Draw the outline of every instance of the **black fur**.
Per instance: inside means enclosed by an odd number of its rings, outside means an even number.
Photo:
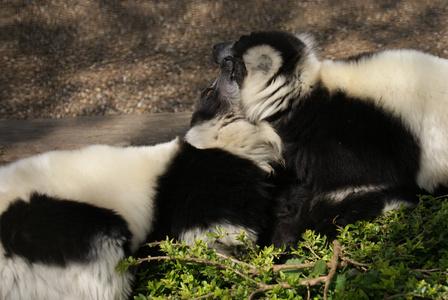
[[[267,245],[270,241],[274,218],[273,211],[273,186],[265,182],[267,174],[249,160],[241,158],[219,149],[198,149],[184,142],[179,155],[175,157],[167,172],[159,178],[156,201],[156,218],[154,231],[147,240],[163,240],[168,236],[176,239],[186,230],[196,228],[209,228],[215,224],[228,224],[245,227],[261,234],[258,239],[257,244]],[[145,255],[146,247],[141,249],[139,255]]]
[[[372,102],[349,98],[343,93],[330,94],[325,88],[316,88],[308,98],[301,101],[299,105],[292,113],[289,120],[283,117],[272,123],[284,142],[285,148],[284,156],[287,166],[295,170],[299,182],[319,192],[333,190],[339,187],[354,185],[373,184],[401,185],[408,187],[415,185],[415,179],[419,166],[420,147],[418,142],[404,126],[400,119],[376,106]]]
[[[0,215],[0,237],[7,261],[11,266],[22,266],[21,273],[10,268],[5,277],[18,276],[29,273],[21,260],[14,261],[14,257],[19,256],[29,261],[30,273],[40,271],[33,269],[33,263],[57,266],[53,269],[48,267],[49,272],[61,272],[63,280],[40,290],[40,280],[48,281],[44,274],[36,280],[17,279],[13,286],[14,292],[44,298],[57,293],[64,299],[65,288],[60,288],[71,284],[71,263],[81,263],[87,270],[79,276],[84,280],[84,285],[75,287],[80,294],[99,293],[106,289],[118,296],[126,294],[131,286],[131,276],[122,277],[115,272],[115,266],[122,254],[144,257],[151,253],[150,247],[141,247],[137,253],[130,253],[133,240],[126,221],[119,214],[130,215],[128,222],[132,223],[132,213],[138,214],[139,207],[133,205],[128,212],[110,210],[80,202],[88,199],[59,199],[40,194],[33,194],[28,201],[17,199]],[[167,237],[180,239],[185,232],[191,229],[214,229],[214,225],[239,227],[254,233],[259,244],[266,245],[271,242],[274,219],[274,187],[266,181],[268,174],[250,159],[245,159],[220,149],[199,149],[184,141],[177,139],[169,144],[173,152],[164,172],[159,178],[147,178],[148,204],[155,209],[147,215],[149,227],[142,228],[145,223],[135,229],[150,232],[144,242],[163,240]],[[218,135],[223,126],[240,118],[233,108],[238,78],[242,78],[244,69],[235,68],[234,58],[224,61],[222,77],[201,95],[201,102],[191,122],[193,126],[203,126],[194,137],[196,142],[202,143],[200,133],[208,134],[210,130]],[[214,244],[231,253],[238,253],[240,245],[231,241],[228,245],[224,242]],[[124,201],[137,193],[132,193],[133,185],[128,182],[125,187],[129,190],[128,196],[105,200],[105,205],[109,205],[115,201]],[[98,268],[102,272],[93,275],[107,280],[112,285],[105,287],[102,282],[90,281],[90,271]],[[58,178],[53,178],[52,185],[58,189]],[[107,180],[100,181],[103,185],[99,191],[107,187]],[[79,186],[75,191],[80,191],[81,198],[83,186]],[[127,280],[122,287],[119,283],[123,278]],[[29,174],[24,175],[36,176],[35,169]],[[141,164],[148,164],[145,156]],[[23,285],[28,285],[30,289],[24,290]],[[58,267],[66,267],[69,273]],[[144,270],[148,265],[140,265]],[[72,165],[68,164],[68,173]],[[212,122],[215,117],[219,122]],[[117,161],[122,156],[116,155]],[[163,154],[163,161],[168,158]],[[136,237],[140,232],[134,231]],[[49,170],[43,169],[42,174]],[[132,168],[126,172],[133,172]],[[82,172],[76,175],[83,176]],[[63,195],[64,191],[57,192]]]
[[[312,93],[305,97],[299,94],[297,101],[290,101],[288,107],[267,118],[284,142],[284,158],[286,162],[286,170],[277,170],[276,184],[279,191],[278,221],[274,235],[274,244],[278,245],[282,243],[293,245],[305,229],[312,229],[331,237],[335,237],[337,225],[344,226],[355,221],[379,215],[387,204],[396,200],[402,200],[412,204],[418,202],[417,194],[422,192],[414,181],[418,172],[421,150],[419,141],[405,126],[401,119],[369,100],[352,98],[341,92],[330,92],[318,81],[312,88]],[[285,85],[289,84],[288,80],[299,80],[297,66],[304,60],[305,46],[302,41],[288,32],[256,32],[242,37],[231,45],[233,55],[241,60],[250,48],[260,45],[269,45],[282,55],[283,65],[267,84],[272,82],[280,74],[286,77]],[[366,53],[346,60],[353,63],[371,57],[372,53]],[[213,57],[219,57],[218,48],[214,48]],[[274,105],[279,106],[280,98]]]
[[[178,240],[184,232],[190,229],[208,229],[218,225],[228,224],[249,229],[257,234],[257,244],[262,246],[271,244],[275,220],[274,186],[268,182],[268,174],[250,160],[235,155],[221,149],[199,149],[183,141],[179,153],[174,158],[167,170],[157,181],[157,194],[155,200],[155,212],[156,218],[153,230],[148,237],[147,241],[164,240],[167,236]],[[191,122],[192,127],[222,116],[228,122],[232,122],[240,118],[234,111],[235,93],[233,92],[237,85],[238,78],[244,74],[245,69],[236,66],[236,60],[230,57],[222,62],[220,78],[202,92],[200,101],[193,115]],[[148,247],[141,247],[138,255],[144,257],[152,252]]]
[[[231,116],[233,111],[235,103],[238,99],[234,99],[233,91],[243,80],[247,73],[244,65],[240,59],[236,59],[232,57],[227,57],[222,60],[220,76],[212,85],[201,93],[200,101],[197,106],[192,116],[190,126],[192,127],[206,121],[214,119],[224,115]]]
[[[279,73],[288,74],[295,72],[295,67],[301,58],[301,51],[297,51],[305,48],[305,44],[298,39],[285,32],[277,31],[272,31],[268,34],[265,32],[253,32],[249,35],[241,37],[234,45],[232,51],[235,58],[243,59],[243,54],[249,49],[254,46],[262,44],[266,44],[266,41],[269,41],[269,45],[278,51],[282,57],[284,63]],[[293,51],[291,51],[291,46],[294,46]]]
[[[228,104],[216,98],[220,97],[220,91],[216,88],[208,88],[201,93],[201,100],[197,106],[190,122],[190,126],[192,127],[206,121],[208,121],[220,115],[228,109]]]
[[[372,102],[353,99],[341,93],[330,95],[325,88],[316,88],[309,98],[302,100],[297,108],[290,112],[289,119],[283,116],[272,122],[284,143],[284,156],[287,168],[286,173],[278,172],[289,183],[284,185],[283,194],[279,198],[285,208],[279,213],[279,223],[275,233],[274,244],[284,243],[293,244],[304,230],[311,229],[327,235],[331,238],[335,237],[337,226],[344,226],[359,220],[368,219],[379,215],[388,201],[399,199],[405,199],[410,202],[418,203],[417,194],[421,192],[415,184],[415,177],[419,167],[420,146],[418,142],[398,118],[376,106]],[[340,201],[335,201],[327,194],[349,188],[372,185],[385,187],[369,192],[352,193]]]
[[[367,51],[362,53],[354,55],[353,55],[341,60],[342,61],[347,62],[356,63],[360,61],[365,59],[369,59],[373,57],[375,54],[375,52]]]
[[[33,194],[28,202],[16,199],[0,217],[0,235],[2,244],[6,252],[7,257],[18,255],[26,259],[31,263],[37,262],[64,266],[71,262],[87,263],[98,258],[95,239],[102,238],[109,240],[118,247],[125,249],[125,253],[129,255],[129,243],[131,235],[126,222],[122,217],[110,210],[79,202],[57,199],[45,195]]]

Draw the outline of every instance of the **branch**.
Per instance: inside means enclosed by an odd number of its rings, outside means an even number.
[[[305,247],[310,250],[315,257],[319,260],[323,259],[318,255],[314,252],[316,251],[314,251],[309,243],[305,243]]]
[[[419,195],[419,199],[422,201],[426,201],[425,202],[438,200],[448,198],[448,194],[444,195],[443,195],[436,197],[426,200],[422,200],[422,195]]]
[[[341,245],[339,241],[335,239],[333,242],[334,249],[333,256],[332,258],[330,271],[326,279],[324,293],[324,299],[326,300],[327,298],[328,290],[332,279],[336,273],[336,272],[338,265],[339,256],[340,256],[342,251],[341,249]]]
[[[384,300],[388,300],[398,298],[408,297],[410,296],[418,298],[425,298],[425,296],[418,294],[402,293],[400,294],[398,294],[390,296],[383,298]]]
[[[216,252],[217,257],[233,262],[241,266],[249,268],[255,270],[256,268],[257,267],[253,265],[239,260],[223,254]]]
[[[292,288],[288,283],[282,282],[278,284],[273,284],[269,285],[261,283],[258,284],[258,288],[255,290],[248,296],[248,300],[250,300],[256,295],[260,293],[266,292],[276,287],[280,284],[281,288],[286,289],[290,289]]]
[[[372,263],[361,263],[351,259],[347,257],[341,257],[342,261],[346,263],[347,264],[351,264],[356,266],[365,267],[371,266],[374,264]]]

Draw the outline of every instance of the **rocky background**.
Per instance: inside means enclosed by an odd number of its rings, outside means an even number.
[[[216,76],[219,67],[211,62],[211,47],[222,41],[235,39],[253,30],[286,30],[292,32],[309,32],[317,38],[321,59],[340,58],[366,51],[373,51],[390,48],[411,48],[448,58],[448,6],[446,0],[378,0],[374,1],[346,0],[289,1],[245,0],[235,1],[207,0],[0,0],[0,119],[56,118],[69,116],[133,114],[192,111],[200,93]]]

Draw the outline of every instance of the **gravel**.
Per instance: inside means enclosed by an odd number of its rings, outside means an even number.
[[[384,0],[370,1],[348,0],[287,1],[247,0],[236,1],[132,0],[4,0],[0,2],[0,119],[57,118],[69,116],[135,114],[166,112],[192,111],[200,93],[216,76],[218,67],[211,62],[211,46],[222,41],[230,40],[254,30],[274,29],[295,32],[309,32],[315,36],[321,52],[321,59],[340,58],[366,51],[373,51],[390,48],[411,48],[427,52],[444,58],[448,58],[448,6],[445,0]]]

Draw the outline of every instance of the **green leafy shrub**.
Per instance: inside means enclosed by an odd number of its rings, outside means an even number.
[[[313,299],[448,299],[448,201],[424,197],[427,201],[412,209],[403,209],[392,212],[378,218],[372,222],[361,222],[341,228],[337,239],[331,243],[310,231],[303,234],[303,240],[290,252],[298,258],[290,259],[284,264],[275,264],[276,260],[286,250],[269,247],[261,249],[255,245],[243,234],[237,238],[245,243],[249,254],[246,258],[238,260],[218,253],[199,240],[195,246],[191,247],[168,240],[146,246],[160,248],[161,256],[135,259],[131,257],[121,262],[118,271],[125,271],[131,266],[147,261],[155,263],[151,269],[138,275],[138,285],[135,291],[135,299]],[[210,238],[219,238],[228,233],[219,229],[214,233],[210,233]]]

